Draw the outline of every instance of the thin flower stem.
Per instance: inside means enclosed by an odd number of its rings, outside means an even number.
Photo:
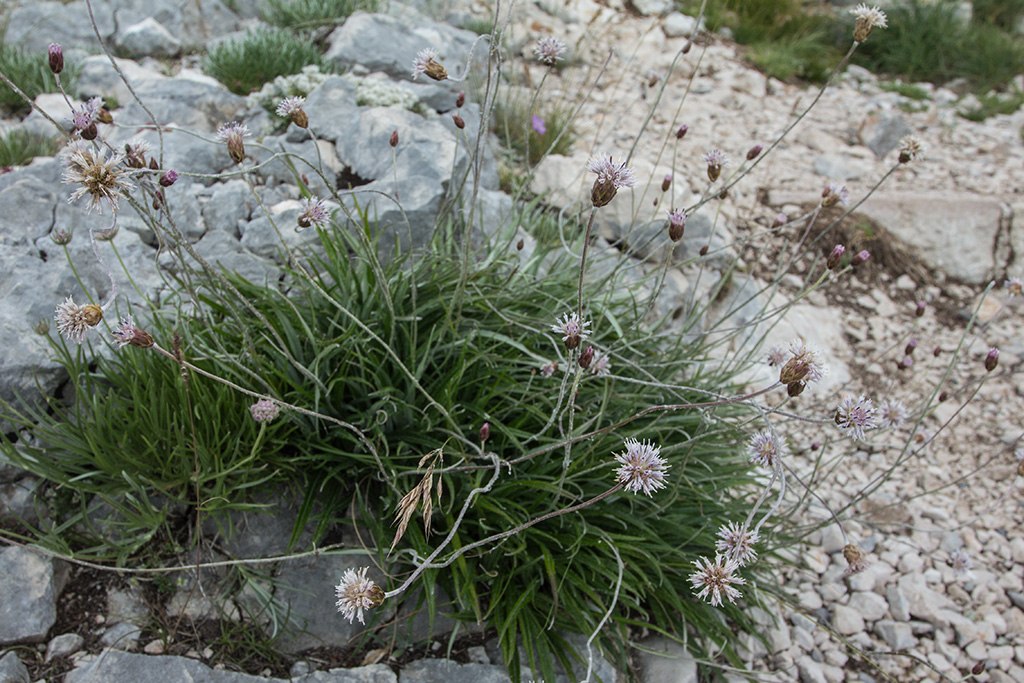
[[[593,206],[591,212],[590,217],[587,224],[584,237],[580,261],[580,269],[578,287],[577,315],[581,325],[583,320],[583,287],[588,246],[593,224],[599,207]]]

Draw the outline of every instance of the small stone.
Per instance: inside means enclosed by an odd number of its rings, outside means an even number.
[[[849,606],[859,612],[866,621],[876,621],[884,617],[888,610],[888,605],[883,597],[873,592],[858,591],[853,593],[850,599]]]
[[[683,37],[691,37],[694,31],[704,31],[703,20],[698,27],[696,18],[676,12],[672,12],[665,17],[662,23],[662,29],[666,37],[670,38]]]
[[[149,642],[144,646],[143,650],[146,654],[155,655],[163,654],[165,650],[165,646],[162,640],[157,639]]]
[[[899,584],[889,584],[886,588],[886,596],[890,613],[896,621],[906,622],[910,620],[909,605],[907,599],[898,585]]]
[[[55,637],[48,643],[45,661],[49,662],[54,657],[59,657],[71,654],[81,648],[84,643],[84,638],[80,635],[76,633],[66,633]]]
[[[815,661],[810,656],[802,656],[797,661],[797,666],[799,674],[799,679],[801,683],[829,683],[825,675],[821,664]]]
[[[849,635],[863,631],[865,626],[864,620],[859,612],[849,606],[841,605],[836,605],[833,611],[832,623],[837,632],[843,635]]]
[[[908,649],[914,646],[916,642],[909,624],[905,623],[888,620],[881,620],[876,623],[874,627],[874,632],[885,641],[892,650],[903,650]]]

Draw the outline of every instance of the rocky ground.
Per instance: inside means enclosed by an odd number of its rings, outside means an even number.
[[[973,123],[957,116],[958,95],[926,85],[933,99],[919,112],[864,70],[850,66],[785,140],[727,195],[690,216],[685,247],[668,256],[643,247],[644,226],[664,227],[664,209],[690,205],[707,189],[702,154],[717,146],[732,158],[731,174],[752,144],[769,145],[814,98],[817,89],[770,80],[743,64],[742,49],[720,37],[704,35],[671,67],[685,44],[686,19],[654,3],[644,3],[647,16],[615,1],[515,5],[508,45],[525,57],[536,38],[552,35],[569,44],[575,66],[548,75],[546,96],[573,102],[608,57],[606,70],[581,110],[573,155],[547,159],[531,184],[559,209],[586,195],[585,159],[593,152],[630,157],[642,185],[616,199],[598,221],[600,238],[646,257],[654,270],[664,258],[686,261],[705,243],[740,262],[724,301],[754,297],[761,308],[790,304],[782,323],[767,332],[769,346],[799,335],[827,350],[831,376],[783,409],[826,420],[843,392],[904,401],[912,416],[901,429],[873,432],[853,449],[829,423],[786,421],[781,428],[793,447],[787,482],[794,491],[805,485],[815,494],[797,518],[812,523],[838,516],[841,521],[813,532],[783,575],[792,602],[779,606],[780,622],[756,610],[769,641],[746,640],[746,661],[759,680],[840,682],[958,680],[978,666],[978,681],[1024,681],[1024,546],[1017,451],[1022,447],[1022,296],[1011,297],[1004,278],[1024,275],[1023,112]],[[0,680],[92,681],[152,680],[243,681],[263,677],[309,681],[505,680],[490,633],[469,634],[454,647],[451,666],[420,651],[349,662],[340,648],[352,633],[316,621],[316,596],[290,595],[294,612],[309,617],[310,640],[298,635],[282,647],[285,654],[248,654],[244,674],[233,672],[239,653],[223,645],[240,637],[200,626],[179,629],[178,614],[199,625],[219,607],[198,595],[186,601],[191,578],[157,585],[57,562],[16,546],[0,550],[4,588],[0,606],[0,641],[11,646],[0,662]],[[771,303],[763,289],[807,227],[797,218],[812,211],[826,182],[845,183],[853,206],[896,165],[886,182],[782,277]],[[697,681],[696,665],[683,649],[655,637],[643,645],[669,657],[637,652],[638,671],[647,683]],[[220,553],[247,557],[276,552],[289,524],[285,500],[278,515],[251,523],[249,534],[217,546]],[[836,243],[871,250],[870,261],[802,296],[804,283],[822,273],[819,257]],[[284,569],[291,585],[332,584],[351,560],[320,556]],[[36,483],[5,467],[1,497],[9,511],[28,511]],[[703,292],[700,262],[672,270],[672,288],[658,306],[678,306],[687,293]],[[217,207],[233,206],[227,184],[194,190],[206,227],[221,219]],[[852,542],[868,553],[869,569],[846,578],[842,548]],[[913,132],[927,151],[909,165],[896,164],[898,139]],[[514,65],[524,93],[543,78],[543,67],[526,62]],[[485,14],[486,8],[457,6],[446,17],[451,24]],[[956,551],[967,554],[971,567],[960,574],[950,565]],[[916,340],[912,368],[897,369],[909,341]],[[243,105],[224,96],[210,109],[237,112]],[[987,373],[983,361],[992,347],[1000,350],[998,368]],[[339,135],[336,142],[342,159],[360,156]],[[768,229],[780,210],[794,220],[780,229]],[[751,372],[750,385],[771,380],[768,369]],[[841,215],[834,209],[814,223],[819,229]],[[747,323],[757,314],[740,311],[729,319]],[[665,173],[674,175],[669,193],[659,191]],[[678,143],[672,133],[684,123],[690,132]],[[198,229],[196,239],[220,233]],[[420,91],[425,100],[445,93]]]

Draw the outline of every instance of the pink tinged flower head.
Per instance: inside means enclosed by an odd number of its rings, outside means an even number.
[[[734,522],[721,526],[717,535],[716,550],[725,557],[736,561],[740,567],[756,560],[757,553],[753,546],[760,540],[758,532],[743,528]]]
[[[541,371],[542,376],[546,378],[550,378],[554,373],[558,369],[559,365],[557,361],[552,361],[542,366]]]
[[[425,75],[430,78],[437,81],[441,81],[447,79],[447,73],[445,68],[440,64],[436,60],[439,55],[437,50],[430,48],[426,48],[418,53],[417,57],[413,60],[412,77],[413,81],[420,75]]]
[[[668,212],[669,227],[668,230],[670,239],[674,242],[680,241],[684,234],[687,217],[685,211],[681,209],[675,209]]]
[[[80,141],[69,144],[60,155],[64,165],[63,183],[80,185],[70,196],[69,204],[88,194],[92,198],[88,210],[99,209],[104,201],[110,206],[113,211],[117,211],[120,197],[134,186],[126,178],[126,171],[122,163],[124,157],[120,154],[112,154],[107,158],[107,151],[103,148],[95,150]]]
[[[589,327],[591,321],[581,321],[577,313],[564,313],[562,319],[551,326],[551,330],[556,333],[562,335],[562,339],[566,347],[570,351],[578,347],[580,343],[588,338],[590,334]]]
[[[616,473],[617,482],[623,483],[626,490],[636,494],[642,490],[646,495],[651,496],[653,492],[664,487],[665,473],[670,467],[660,455],[661,448],[648,441],[640,442],[634,439],[625,440],[626,452],[615,455],[615,459],[620,465]]]
[[[281,101],[276,109],[276,115],[290,118],[295,125],[301,128],[308,128],[308,117],[302,107],[304,103],[305,99],[299,96],[290,96],[285,98]]]
[[[853,36],[855,41],[861,43],[865,41],[869,36],[873,28],[887,28],[887,17],[877,6],[871,7],[863,3],[851,10],[856,20]]]
[[[1021,295],[1024,290],[1024,277],[1013,276],[1004,281],[1004,286],[1009,291],[1009,295],[1011,296]]]
[[[723,168],[731,162],[725,154],[716,148],[704,154],[702,158],[707,165],[707,173],[710,181],[715,182],[719,177]]]
[[[297,219],[298,226],[301,228],[307,228],[311,226],[321,227],[327,224],[330,217],[329,213],[324,204],[324,201],[314,196],[303,200],[302,210]]]
[[[924,146],[916,136],[908,135],[900,139],[900,144],[898,160],[900,164],[906,164],[913,160],[917,159],[924,153]]]
[[[363,567],[358,572],[350,568],[345,571],[341,581],[336,587],[337,607],[342,616],[351,623],[357,618],[364,625],[364,610],[372,609],[381,605],[385,597],[382,589],[371,580],[367,578],[368,567]]]
[[[876,410],[870,399],[860,395],[856,400],[850,395],[845,395],[835,415],[834,420],[841,430],[847,431],[854,440],[865,440],[865,431],[877,427],[877,421],[875,417]]]
[[[769,429],[764,429],[751,436],[747,443],[747,454],[750,461],[772,471],[788,454],[788,446]]]
[[[953,568],[954,572],[959,576],[963,576],[969,572],[972,566],[971,560],[968,554],[960,548],[951,552],[948,562],[949,566]]]
[[[562,56],[566,49],[566,45],[558,39],[553,37],[546,37],[538,40],[533,49],[534,56],[541,62],[550,66],[555,64]]]
[[[766,361],[769,367],[780,367],[785,363],[786,363],[789,357],[785,350],[782,346],[776,345],[768,349]]]
[[[81,344],[88,329],[95,326],[102,320],[103,312],[99,305],[91,304],[80,306],[76,305],[72,297],[68,296],[64,302],[56,307],[54,317],[60,334],[69,341]]]
[[[232,159],[236,164],[241,163],[245,159],[244,142],[244,138],[250,135],[249,131],[246,125],[238,122],[230,122],[225,124],[218,130],[217,135],[219,139],[227,145],[229,153]]]
[[[60,74],[64,67],[64,58],[62,49],[59,43],[51,43],[48,48],[48,63],[51,70],[54,74]]]
[[[118,326],[112,333],[119,348],[129,345],[135,346],[141,348],[149,348],[155,345],[152,335],[136,327],[131,314],[121,318]]]
[[[545,121],[538,116],[534,115],[531,119],[531,125],[534,131],[540,135],[544,135],[547,131]]]
[[[720,606],[723,602],[723,597],[732,603],[743,595],[734,585],[744,585],[747,581],[737,574],[740,565],[736,560],[724,558],[717,554],[713,563],[704,557],[698,558],[696,565],[696,570],[689,578],[693,589],[696,593],[698,598],[708,601],[713,606]]]
[[[266,422],[274,419],[280,414],[280,408],[275,402],[265,399],[260,399],[249,407],[251,413],[253,418],[256,422]]]
[[[607,375],[610,371],[610,362],[608,353],[596,352],[589,370],[591,375],[598,376]]]
[[[599,155],[593,155],[588,161],[587,168],[588,172],[594,173],[597,177],[594,182],[591,194],[592,202],[595,207],[601,207],[610,203],[619,189],[626,188],[631,188],[635,185],[636,179],[633,170],[626,167],[625,162],[616,165],[610,156],[606,158]]]
[[[837,205],[846,205],[848,198],[848,192],[845,186],[840,185],[837,183],[828,183],[822,193],[821,206],[825,208],[831,207]]]
[[[901,401],[891,398],[884,401],[879,407],[877,413],[878,423],[880,427],[886,427],[897,428],[903,425],[909,417],[909,413],[906,407]]]

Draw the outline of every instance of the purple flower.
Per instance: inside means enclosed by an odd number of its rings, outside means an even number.
[[[733,586],[746,584],[744,579],[736,574],[740,565],[735,559],[725,559],[717,554],[713,563],[703,557],[699,558],[696,563],[696,570],[689,578],[694,591],[699,590],[697,597],[703,600],[710,598],[709,602],[713,606],[718,606],[722,604],[724,596],[730,603],[734,603],[736,599],[742,597],[741,592]]]
[[[151,348],[154,344],[153,337],[148,333],[140,329],[135,326],[131,314],[121,318],[118,326],[112,333],[119,348],[130,345],[142,348]]]
[[[846,205],[848,198],[848,192],[845,186],[840,185],[837,183],[828,183],[822,193],[822,197],[821,206],[826,208],[838,205]]]
[[[843,430],[849,432],[853,440],[864,440],[866,430],[877,427],[875,416],[876,411],[870,399],[860,395],[855,401],[851,395],[845,395],[837,410],[834,419],[835,423]]]
[[[804,387],[809,383],[819,381],[828,373],[828,369],[818,350],[804,344],[800,338],[791,341],[789,348],[790,358],[783,366],[780,372],[780,382],[788,386],[797,385]]]
[[[60,45],[56,43],[51,43],[48,48],[48,61],[51,71],[55,74],[61,73],[64,67],[64,59],[62,49]]]
[[[616,165],[610,156],[607,159],[599,155],[594,155],[588,161],[587,170],[597,176],[594,182],[591,195],[593,206],[598,207],[606,206],[612,200],[619,189],[626,188],[631,188],[635,185],[636,179],[633,170],[626,167],[625,162]]]
[[[249,131],[246,125],[238,122],[230,122],[225,124],[218,130],[217,135],[219,139],[227,145],[232,160],[236,163],[242,163],[245,157],[244,146],[244,138],[250,135]]]
[[[559,60],[566,49],[566,45],[561,41],[553,37],[546,37],[539,40],[533,48],[534,56],[541,62],[550,66],[555,64],[556,61]]]
[[[285,98],[281,101],[276,109],[276,115],[290,118],[298,127],[304,128],[308,127],[308,117],[302,107],[305,101],[303,97],[297,96],[290,96]]]
[[[895,399],[888,399],[879,406],[878,413],[878,422],[881,427],[891,427],[896,428],[901,426],[907,419],[909,415],[908,411],[904,404],[900,401]]]
[[[432,48],[426,48],[417,55],[413,62],[412,77],[413,81],[421,74],[425,75],[434,80],[439,81],[445,80],[447,77],[446,69],[435,60],[438,56],[438,51]]]
[[[557,361],[552,361],[542,366],[541,371],[542,376],[546,378],[550,378],[554,373],[558,369],[559,365]]]
[[[707,173],[710,181],[714,182],[719,178],[722,168],[731,162],[725,154],[716,148],[704,154],[702,158],[707,165]]]
[[[967,553],[961,549],[957,549],[950,553],[949,564],[957,575],[961,576],[970,571],[972,564],[971,560]]]
[[[646,495],[651,496],[653,492],[664,487],[665,473],[670,467],[660,455],[660,446],[655,446],[647,441],[641,443],[635,439],[627,439],[625,443],[626,449],[625,453],[615,455],[615,459],[620,465],[617,471],[617,481],[624,484],[625,489],[635,494],[642,490]]]
[[[314,225],[320,227],[326,224],[329,220],[330,216],[324,204],[324,201],[314,196],[304,200],[302,210],[297,219],[298,226],[302,228],[307,228]]]
[[[607,375],[609,372],[610,364],[609,355],[601,352],[596,352],[589,370],[591,374],[596,376]]]
[[[756,433],[749,438],[747,445],[747,453],[750,461],[770,470],[774,470],[776,465],[788,454],[788,447],[785,442],[778,439],[771,430],[766,429]]]
[[[673,242],[677,242],[683,238],[687,216],[683,210],[679,209],[675,209],[668,212],[669,226],[669,237]]]
[[[257,422],[266,422],[274,419],[280,414],[280,407],[272,401],[265,399],[260,399],[249,407],[253,418]]]
[[[591,325],[590,321],[581,321],[576,312],[563,314],[562,320],[557,322],[550,327],[552,331],[562,335],[562,339],[567,349],[572,350],[576,348],[580,342],[585,340],[590,336],[590,332],[587,328]]]
[[[538,116],[534,115],[531,120],[531,124],[534,131],[541,135],[545,134],[547,129],[544,120]]]
[[[767,355],[767,364],[771,367],[781,367],[787,360],[787,355],[785,350],[779,345],[775,345],[768,350]]]

